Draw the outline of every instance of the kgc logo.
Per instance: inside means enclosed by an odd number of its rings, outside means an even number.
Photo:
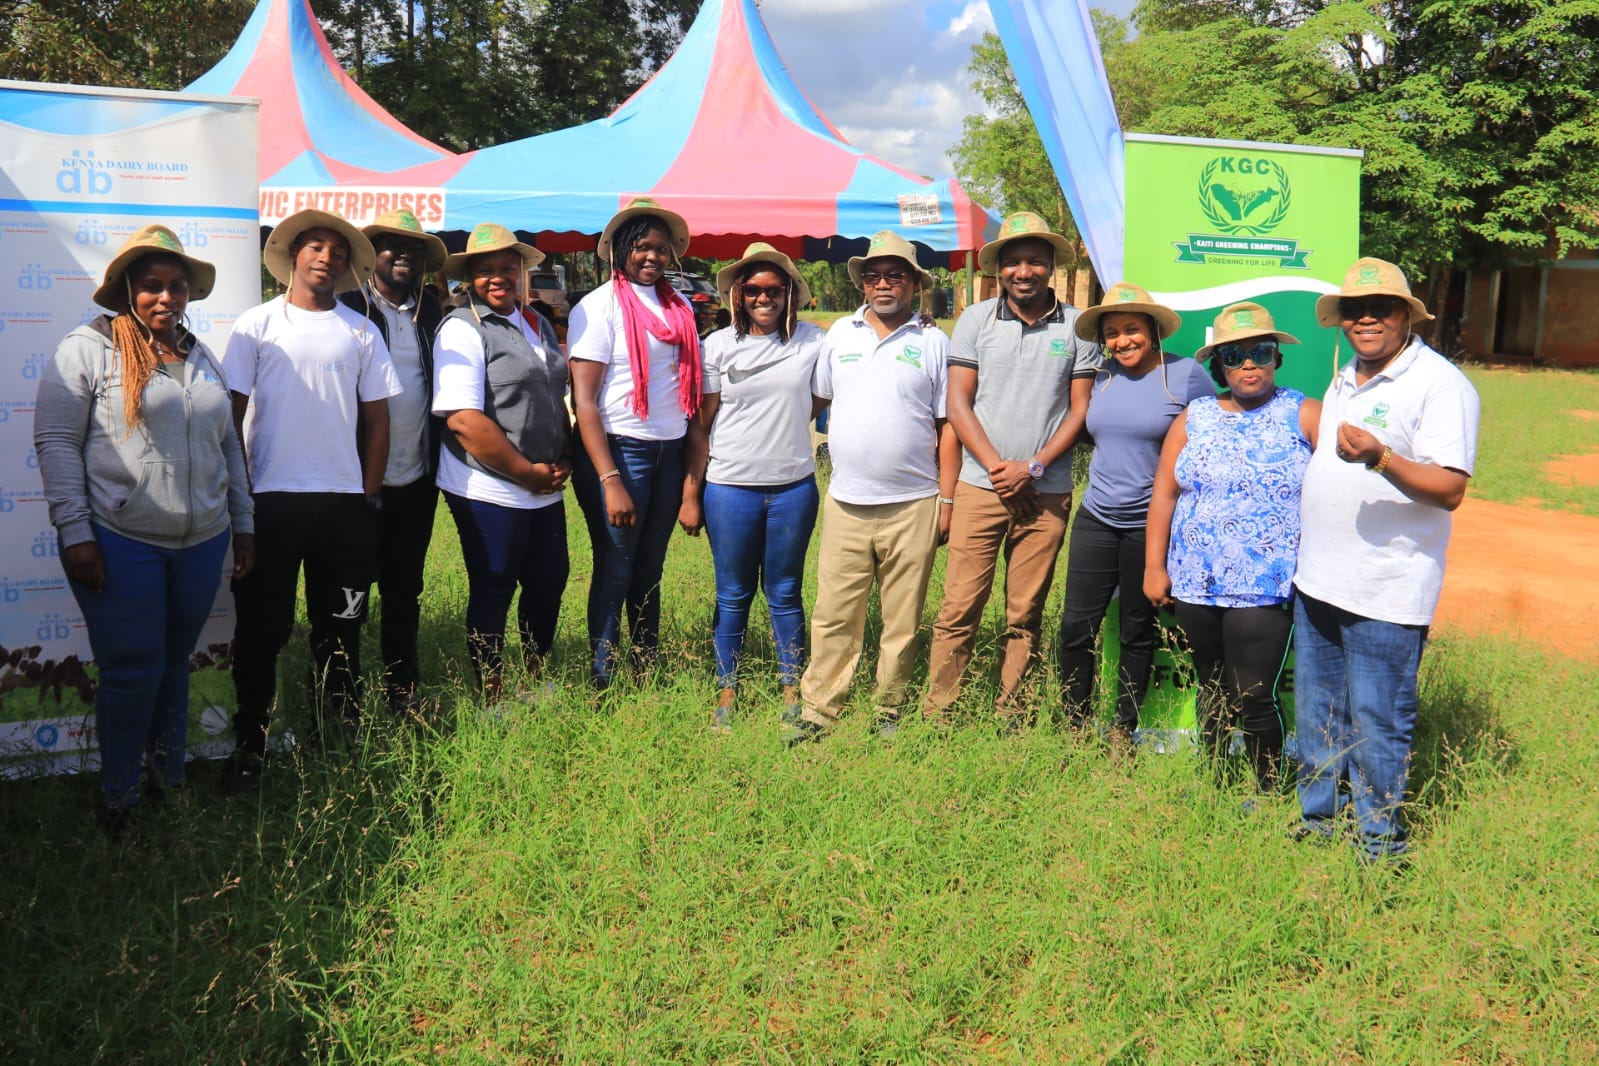
[[[1198,185],[1199,203],[1205,217],[1225,235],[1257,236],[1272,231],[1285,217],[1291,202],[1290,182],[1286,170],[1277,162],[1268,158],[1217,156],[1201,169]]]

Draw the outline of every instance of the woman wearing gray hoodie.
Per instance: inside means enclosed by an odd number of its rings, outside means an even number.
[[[221,585],[223,559],[232,538],[235,578],[250,570],[254,558],[253,510],[242,453],[231,417],[231,401],[216,358],[184,327],[186,303],[208,296],[216,276],[212,265],[186,255],[172,230],[153,224],[134,233],[109,263],[94,302],[114,312],[76,329],[64,339],[40,380],[35,417],[35,444],[52,523],[58,531],[63,567],[86,624],[99,677],[94,709],[102,762],[103,816],[108,833],[120,837],[141,797],[142,764],[148,752],[153,783],[168,790],[183,784],[189,697],[189,659]]]

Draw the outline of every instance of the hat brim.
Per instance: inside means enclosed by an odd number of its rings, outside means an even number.
[[[508,249],[516,251],[523,259],[524,269],[531,270],[543,262],[545,258],[544,253],[530,245],[517,241],[469,251],[451,254],[444,259],[442,269],[446,276],[455,280],[466,280],[465,270],[470,261],[477,257]]]
[[[381,235],[392,235],[404,238],[422,241],[427,250],[424,266],[426,272],[441,271],[449,253],[442,239],[433,234],[392,226],[373,224],[362,228],[362,233],[372,240]]]
[[[1052,247],[1058,257],[1071,254],[1072,248],[1070,242],[1060,235],[1047,231],[1011,234],[983,245],[978,253],[977,260],[979,269],[983,274],[997,275],[997,261],[1003,246],[1014,241],[1031,239],[1044,241]]]
[[[124,304],[128,294],[122,282],[127,268],[141,257],[154,254],[173,256],[184,262],[188,275],[189,288],[188,303],[204,300],[214,290],[216,270],[213,264],[188,255],[157,246],[140,245],[122,250],[107,266],[100,285],[91,297],[98,306],[114,311],[130,310]]]
[[[1164,340],[1173,335],[1181,327],[1181,316],[1171,308],[1151,302],[1129,302],[1107,305],[1098,305],[1088,308],[1078,316],[1074,329],[1078,338],[1099,343],[1098,325],[1100,318],[1106,313],[1138,313],[1146,315],[1155,320],[1160,339]]]
[[[330,230],[345,238],[349,246],[350,254],[348,265],[334,286],[335,293],[354,290],[371,277],[375,263],[375,253],[367,236],[343,217],[332,213],[312,209],[299,212],[286,218],[270,234],[262,254],[263,262],[273,277],[286,287],[291,284],[293,268],[292,246],[297,238],[306,231],[318,228]]]
[[[725,303],[731,303],[731,289],[734,282],[745,269],[753,264],[768,264],[775,267],[795,284],[799,307],[808,307],[812,299],[811,289],[788,256],[773,248],[752,253],[722,269],[716,274],[716,286]]]
[[[1326,327],[1339,327],[1342,322],[1338,304],[1345,298],[1362,298],[1372,296],[1391,296],[1404,300],[1411,308],[1409,324],[1413,326],[1421,322],[1434,320],[1434,316],[1428,312],[1424,304],[1409,293],[1390,288],[1363,288],[1358,294],[1341,291],[1320,296],[1315,305],[1316,317],[1319,325]]]
[[[1253,339],[1271,337],[1277,340],[1279,344],[1297,344],[1301,343],[1296,337],[1284,331],[1257,330],[1237,333],[1213,340],[1210,344],[1204,345],[1194,353],[1194,360],[1202,362],[1207,360],[1216,348],[1226,344],[1237,343]]]
[[[643,215],[656,216],[666,223],[675,254],[681,258],[686,252],[690,243],[690,233],[685,219],[676,213],[654,205],[628,207],[616,213],[606,224],[597,243],[597,253],[600,258],[613,263],[611,243],[616,229],[630,219]]]
[[[870,256],[851,257],[847,262],[847,273],[856,288],[865,291],[861,278],[864,265],[870,258],[895,258],[907,263],[918,275],[921,287],[928,288],[934,284],[934,278],[927,270],[897,254],[889,253]]]

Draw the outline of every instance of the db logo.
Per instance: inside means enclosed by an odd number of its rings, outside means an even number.
[[[57,536],[53,529],[39,533],[30,549],[30,554],[36,558],[59,558],[59,544]]]
[[[20,290],[45,291],[51,288],[52,280],[41,264],[35,263],[25,265],[19,275],[17,285]]]
[[[55,726],[48,724],[41,724],[35,731],[33,737],[36,744],[42,748],[53,748],[60,740],[59,730]]]
[[[21,375],[26,380],[37,380],[41,374],[47,362],[47,356],[42,353],[31,353],[23,359],[21,369]]]
[[[39,469],[39,463],[36,450],[30,447],[25,460],[25,466],[29,469]]]
[[[41,641],[58,640],[65,640],[71,637],[71,627],[67,623],[63,616],[58,613],[44,616],[41,620],[36,630],[36,638]]]
[[[9,495],[5,495],[0,489],[0,513],[9,513],[15,510],[15,502]]]
[[[96,168],[95,151],[81,152],[73,149],[70,159],[63,160],[65,166],[56,174],[56,184],[59,191],[67,194],[101,196],[108,195],[112,188],[111,174]]]
[[[21,591],[8,581],[0,582],[0,600],[7,604],[11,604],[19,602],[21,598]]]
[[[186,249],[201,248],[206,247],[209,242],[209,236],[198,224],[191,222],[185,224],[176,232],[180,242]]]
[[[105,245],[108,241],[109,235],[105,228],[95,219],[85,219],[80,225],[75,234],[76,243],[87,245]]]

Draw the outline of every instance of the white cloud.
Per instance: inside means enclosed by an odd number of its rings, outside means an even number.
[[[963,116],[983,111],[983,104],[968,88],[971,46],[993,25],[984,0],[930,5],[902,0],[765,0],[759,9],[775,44],[801,88],[853,144],[904,169],[938,178],[953,174],[946,153],[960,136]]]

